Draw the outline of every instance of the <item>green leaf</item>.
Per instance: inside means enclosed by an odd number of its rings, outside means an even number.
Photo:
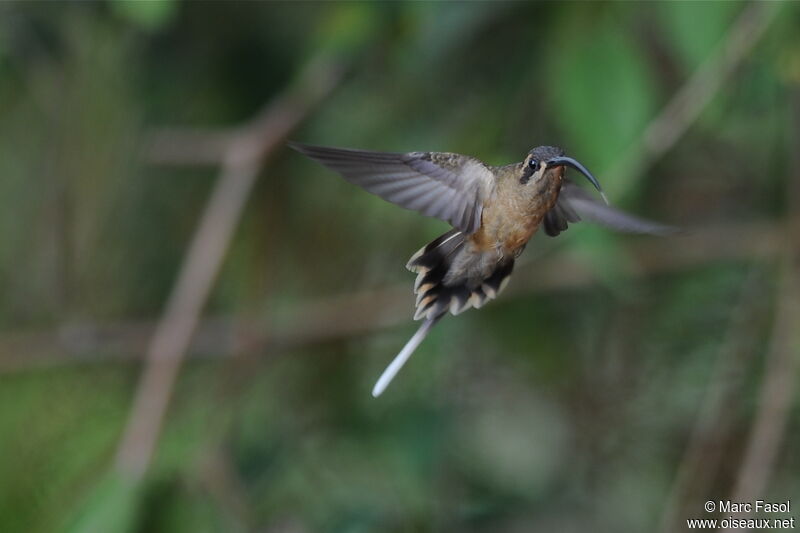
[[[578,11],[582,15],[565,22],[565,28],[553,38],[552,59],[548,67],[542,70],[548,77],[549,100],[554,104],[553,114],[566,134],[564,143],[569,153],[597,172],[612,165],[640,134],[655,111],[654,87],[639,49],[617,20],[596,21],[596,17],[589,18]],[[609,192],[624,190],[628,184],[614,182],[615,176],[600,176],[604,187]]]
[[[163,27],[172,20],[176,13],[178,5],[175,0],[144,0],[140,1],[132,0],[112,0],[111,5],[112,9],[120,16],[126,19],[130,22],[146,30],[156,30]]]
[[[742,4],[735,2],[664,2],[657,4],[661,14],[660,20],[666,36],[670,41],[679,59],[688,72],[692,71],[707,58],[714,48],[718,46],[735,16],[742,9]]]
[[[136,483],[116,473],[111,473],[97,484],[64,530],[67,533],[125,533],[133,531],[136,523],[138,505],[140,498],[140,492]]]
[[[313,36],[314,50],[324,49],[330,53],[347,55],[355,53],[363,49],[368,42],[373,38],[379,26],[379,18],[376,7],[369,3],[339,3],[326,6],[329,15],[322,18],[317,31]]]

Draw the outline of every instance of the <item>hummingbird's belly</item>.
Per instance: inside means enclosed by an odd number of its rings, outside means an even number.
[[[547,211],[551,208],[555,201],[547,202],[539,202],[524,211],[518,210],[501,210],[491,209],[484,212],[482,229],[474,235],[476,245],[483,249],[493,248],[505,256],[518,256],[538,229]]]
[[[471,239],[476,249],[484,252],[495,251],[499,257],[506,256],[516,257],[522,250],[538,228],[544,215],[510,217],[505,214],[499,214],[494,216],[489,211],[484,218],[484,223],[481,228]]]

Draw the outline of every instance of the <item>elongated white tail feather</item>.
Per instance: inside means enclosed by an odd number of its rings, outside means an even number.
[[[426,319],[420,326],[417,331],[383,372],[373,388],[372,393],[373,397],[377,397],[381,395],[410,357],[427,335],[432,327],[440,319],[442,315],[436,317]]]

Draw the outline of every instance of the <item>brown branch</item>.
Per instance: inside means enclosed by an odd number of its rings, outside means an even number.
[[[237,131],[178,128],[160,128],[150,133],[143,148],[143,158],[149,163],[159,165],[218,165],[225,159],[226,154],[236,135]]]
[[[156,328],[146,354],[146,363],[135,397],[133,407],[116,454],[116,468],[136,481],[147,471],[156,444],[174,383],[197,323],[243,209],[246,200],[267,155],[278,146],[283,139],[337,83],[339,71],[327,62],[313,61],[301,74],[297,84],[268,106],[251,122],[234,133],[225,151],[221,172],[185,257],[164,313]]]
[[[196,357],[215,357],[277,351],[345,338],[409,322],[413,300],[410,282],[385,287],[380,289],[342,295],[299,304],[261,318],[208,317],[201,321],[189,347],[189,353]],[[669,246],[664,239],[630,239],[624,250],[628,260],[627,276],[642,278],[672,273],[712,263],[738,261],[755,262],[772,260],[781,253],[784,241],[780,227],[762,222],[702,229],[673,239]],[[52,330],[0,335],[0,373],[46,366],[138,358],[146,349],[146,342],[155,328],[152,321],[73,325]],[[498,306],[513,298],[553,291],[581,288],[598,282],[592,270],[577,263],[565,254],[557,254],[539,261],[522,261],[506,293],[490,305]]]

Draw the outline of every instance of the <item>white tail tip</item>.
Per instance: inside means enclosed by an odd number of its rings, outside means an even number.
[[[376,398],[381,395],[404,365],[422,341],[427,335],[432,326],[438,321],[438,317],[433,319],[426,319],[416,332],[392,361],[386,368],[377,381],[372,391],[372,396]]]

